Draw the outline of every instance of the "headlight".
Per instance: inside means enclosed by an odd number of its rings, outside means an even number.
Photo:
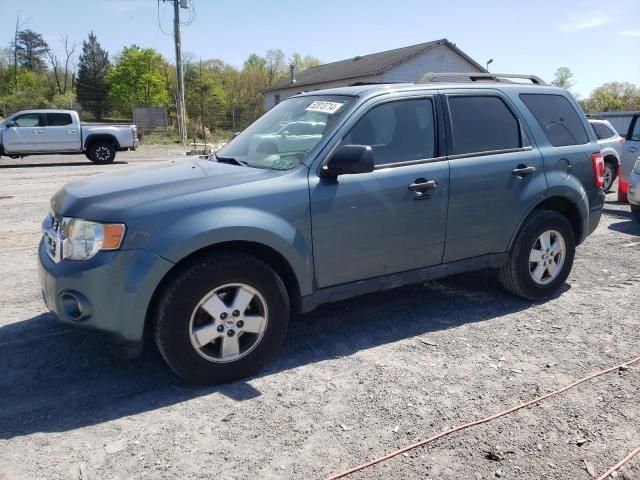
[[[633,169],[635,172],[640,174],[640,159],[639,157],[636,161]]]
[[[102,250],[115,250],[120,248],[125,232],[125,224],[106,224],[74,218],[64,218],[62,224],[62,258],[76,260],[85,260],[92,257]]]

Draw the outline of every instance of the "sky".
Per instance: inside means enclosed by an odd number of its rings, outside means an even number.
[[[189,24],[182,27],[183,51],[202,59],[217,58],[239,67],[252,52],[264,55],[269,48],[280,48],[288,55],[297,52],[328,62],[429,41],[445,37],[482,65],[492,58],[491,71],[503,73],[532,73],[550,82],[557,68],[567,66],[574,72],[574,92],[583,98],[601,84],[611,81],[627,81],[640,86],[640,0],[538,0],[534,1],[464,0],[457,1],[403,0],[394,2],[373,0],[189,0],[191,10],[181,10],[182,19]],[[79,44],[93,30],[101,44],[113,56],[126,45],[135,44],[156,49],[173,62],[175,58],[172,30],[172,5],[159,0],[0,0],[0,46],[8,45],[12,38],[17,16],[27,21],[26,27],[42,34],[51,45],[57,47],[58,37],[63,33]]]

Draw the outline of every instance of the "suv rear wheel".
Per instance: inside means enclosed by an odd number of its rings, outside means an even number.
[[[571,270],[575,253],[575,237],[573,229],[566,217],[556,211],[536,210],[528,217],[517,236],[510,252],[506,263],[500,270],[499,277],[502,284],[512,294],[532,300],[542,299],[555,293],[566,280]]]
[[[205,384],[216,384],[241,378],[251,374],[265,364],[284,339],[289,319],[289,300],[284,284],[278,275],[266,264],[248,255],[227,253],[218,253],[199,258],[183,267],[161,297],[158,305],[154,332],[157,345],[165,360],[175,373],[190,383]]]

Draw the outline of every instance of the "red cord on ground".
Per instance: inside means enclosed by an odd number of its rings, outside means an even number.
[[[592,373],[564,387],[504,411],[442,432],[432,437],[407,446],[365,463],[331,476],[326,480],[336,480],[352,474],[392,458],[396,456],[418,447],[423,446],[443,437],[462,430],[491,421],[547,399],[564,392],[580,384],[597,377],[629,366],[640,361],[640,356],[629,361],[604,370]],[[637,451],[627,458],[623,461],[627,461],[638,453]]]
[[[622,466],[628,462],[634,457],[640,453],[640,447],[638,447],[619,462],[608,470],[596,480],[604,480],[615,471],[616,471]]]

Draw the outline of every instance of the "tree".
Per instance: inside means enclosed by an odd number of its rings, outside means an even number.
[[[575,84],[571,80],[574,75],[568,67],[561,67],[556,70],[554,75],[554,79],[551,83],[556,86],[562,88],[569,89]]]
[[[296,52],[291,57],[288,64],[294,64],[296,72],[301,72],[310,68],[317,66],[321,64],[320,60],[310,55],[303,56]]]
[[[68,84],[70,79],[69,70],[69,64],[77,46],[77,44],[71,44],[68,35],[63,36],[60,34],[59,41],[63,48],[65,53],[65,57],[63,63],[50,48],[47,52],[59,94],[62,95],[66,94]],[[62,62],[64,66],[62,69]]]
[[[107,96],[108,92],[107,88],[106,77],[110,68],[110,64],[107,52],[102,48],[93,32],[91,32],[88,37],[88,41],[83,41],[81,54],[79,58],[76,86],[77,99],[81,104],[83,109],[89,111],[99,120],[107,108]]]
[[[160,53],[151,48],[143,49],[135,45],[124,48],[107,76],[107,82],[109,86],[109,100],[111,105],[121,113],[130,112],[133,106],[139,105],[144,106],[167,106],[169,102],[167,91],[166,78],[164,74],[166,62]]]
[[[14,48],[17,65],[26,70],[34,72],[44,72],[47,67],[44,59],[50,47],[41,35],[29,29],[18,31],[13,47]]]
[[[271,49],[267,51],[265,58],[266,62],[268,86],[280,80],[286,76],[287,72],[287,67],[285,53],[279,49],[275,50]]]
[[[636,110],[640,109],[640,88],[633,84],[626,82],[610,82],[602,85],[594,90],[589,97],[580,104],[585,111],[598,112],[613,111]]]

